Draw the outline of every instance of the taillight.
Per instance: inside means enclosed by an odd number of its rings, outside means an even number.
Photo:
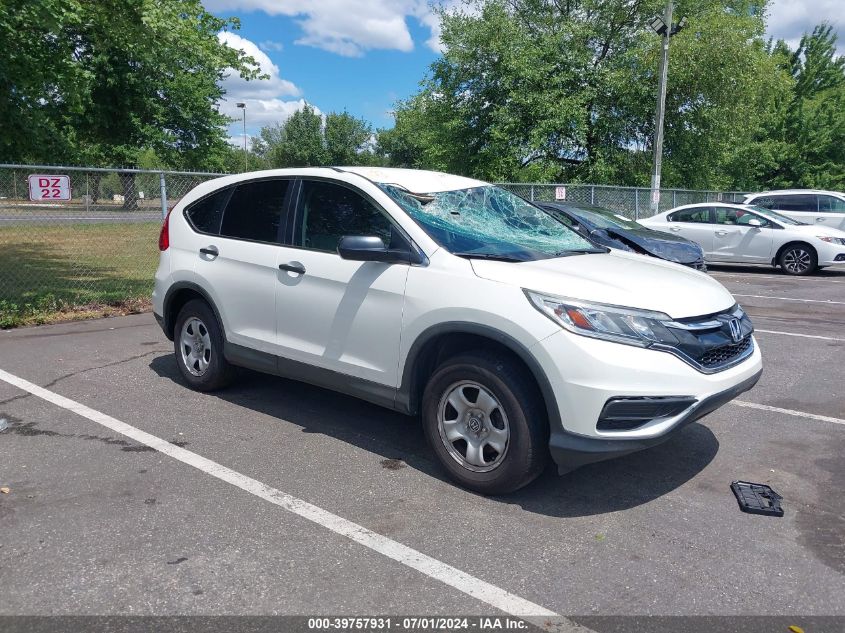
[[[172,208],[172,206],[168,211],[164,221],[162,225],[159,237],[159,251],[166,251],[169,247],[169,219]]]

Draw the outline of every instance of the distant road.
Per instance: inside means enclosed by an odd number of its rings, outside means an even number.
[[[86,209],[80,206],[63,207],[54,205],[34,204],[23,204],[11,206],[0,206],[0,229],[4,226],[26,224],[67,224],[90,223],[132,223],[155,222],[162,221],[160,207],[154,206],[144,207],[134,211],[125,211],[113,208]]]

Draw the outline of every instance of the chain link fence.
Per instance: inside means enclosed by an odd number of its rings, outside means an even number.
[[[0,327],[42,322],[81,312],[103,313],[103,307],[125,307],[129,311],[146,309],[158,260],[157,238],[163,215],[186,193],[202,182],[223,174],[123,169],[96,169],[75,167],[0,165]],[[635,219],[650,216],[650,189],[576,184],[530,184],[502,183],[504,187],[531,201],[565,201],[607,207]],[[736,192],[662,190],[660,200],[660,210],[687,203],[718,200],[739,202],[743,194]]]
[[[138,311],[146,308],[158,259],[157,239],[163,216],[183,195],[200,183],[219,174],[138,170],[114,170],[45,166],[0,165],[0,327],[42,322],[78,312]]]
[[[576,184],[520,183],[500,183],[501,186],[528,200],[536,202],[557,202],[590,205],[608,208],[620,214],[635,220],[651,216],[651,188],[622,187],[603,185]],[[742,192],[733,192],[675,189],[661,189],[659,198],[658,213],[682,205],[705,202],[742,202],[746,194]]]

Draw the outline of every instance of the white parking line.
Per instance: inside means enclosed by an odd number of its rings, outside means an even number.
[[[712,277],[734,277],[752,282],[757,279],[773,279],[783,281],[822,281],[826,283],[845,283],[844,279],[832,279],[825,277],[802,277],[782,275],[762,275],[751,273],[724,273],[717,271],[709,271]]]
[[[810,419],[834,423],[836,424],[845,425],[845,419],[808,413],[799,411],[744,401],[735,400],[730,403],[737,406],[761,410]]]
[[[781,297],[765,295],[754,295],[731,293],[736,297],[759,298],[798,302],[811,303],[818,303],[836,305],[845,305],[845,302],[826,300],[804,299]]]
[[[825,340],[834,341],[840,341],[845,342],[845,338],[830,337],[818,335],[812,335],[779,331],[773,331],[755,328],[754,333],[761,333],[781,335],[804,338]]]
[[[445,584],[512,616],[553,618],[558,631],[575,631],[584,632],[589,630],[541,606],[524,599],[400,543],[369,530],[362,526],[279,490],[167,441],[0,369],[0,379],[24,391],[103,426],[170,457],[286,510]]]

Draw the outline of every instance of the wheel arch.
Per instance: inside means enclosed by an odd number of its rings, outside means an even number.
[[[782,245],[778,250],[773,259],[773,265],[779,266],[781,257],[783,254],[789,247],[799,245],[805,246],[811,250],[816,256],[817,261],[818,259],[818,250],[813,245],[806,241],[798,239],[796,240],[792,240]]]
[[[215,316],[225,339],[225,332],[219,311],[207,292],[200,286],[193,282],[184,281],[173,284],[167,291],[163,304],[163,322],[162,327],[168,339],[173,340],[174,334],[173,330],[179,312],[185,304],[193,299],[199,299],[208,304]]]
[[[423,392],[428,379],[434,371],[445,359],[473,349],[498,349],[521,364],[532,377],[546,410],[550,427],[555,428],[560,426],[560,415],[553,389],[540,364],[527,347],[510,335],[492,327],[470,322],[449,322],[430,327],[417,337],[409,351],[404,364],[401,383],[396,396],[396,408],[412,415],[419,412]]]

